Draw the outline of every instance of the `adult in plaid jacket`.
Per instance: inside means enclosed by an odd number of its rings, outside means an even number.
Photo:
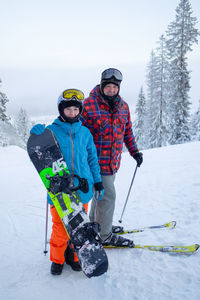
[[[81,118],[83,125],[89,128],[93,136],[97,151],[99,162],[101,169],[102,181],[104,189],[104,195],[102,201],[96,201],[97,199],[93,198],[90,214],[90,220],[98,222],[101,227],[101,238],[105,244],[122,246],[123,243],[127,244],[127,239],[112,234],[112,225],[116,195],[114,183],[116,173],[120,166],[123,144],[124,142],[131,156],[137,161],[137,165],[140,166],[143,160],[142,155],[138,150],[132,130],[132,126],[128,104],[120,97],[119,92],[122,79],[122,75],[120,71],[111,67],[102,73],[100,85],[97,85],[91,92],[88,98],[84,100],[83,110]]]

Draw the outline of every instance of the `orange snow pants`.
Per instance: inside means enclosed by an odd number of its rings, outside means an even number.
[[[58,214],[54,205],[50,205],[50,209],[52,217],[52,224],[53,222],[52,228],[52,232],[50,242],[50,260],[53,262],[60,264],[64,264],[65,260],[64,255],[64,253],[67,247],[67,244],[69,240],[69,238],[61,220]],[[87,213],[88,210],[88,203],[83,205],[85,209]],[[78,261],[78,258],[76,254],[74,254],[74,262]]]

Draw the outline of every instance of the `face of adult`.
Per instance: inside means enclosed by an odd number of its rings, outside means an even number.
[[[110,83],[108,84],[104,87],[103,91],[106,96],[113,96],[117,95],[117,94],[119,90],[118,86],[114,84]]]

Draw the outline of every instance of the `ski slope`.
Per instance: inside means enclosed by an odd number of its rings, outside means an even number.
[[[55,299],[108,300],[112,299],[141,300],[162,300],[173,299],[179,300],[200,299],[200,250],[191,255],[169,254],[136,249],[110,249],[106,250],[109,260],[109,271],[101,277],[88,279],[80,272],[74,272],[69,266],[65,265],[61,276],[51,276],[50,269],[49,253],[45,257],[43,253],[44,246],[46,193],[41,181],[30,161],[26,152],[15,146],[10,146],[5,148],[0,148],[0,162],[1,166],[0,181],[1,194],[0,209],[1,230],[0,228],[0,246],[1,268],[0,275],[0,300],[32,300],[37,299],[48,300]],[[174,220],[178,221],[175,229],[162,231],[151,231],[129,235],[138,244],[149,244],[182,245],[200,243],[200,142],[185,144],[144,151],[144,164],[138,169],[131,193],[123,218],[123,225],[127,228],[134,228],[160,224]],[[128,154],[124,152],[120,170],[116,177],[117,198],[114,224],[118,224],[136,163]],[[51,230],[51,221],[49,217],[49,238]]]

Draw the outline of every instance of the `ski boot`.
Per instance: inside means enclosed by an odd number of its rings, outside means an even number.
[[[110,234],[102,243],[103,246],[108,247],[117,247],[121,248],[126,247],[132,248],[134,247],[134,243],[133,241],[123,237],[119,235],[113,234],[115,233],[110,233]]]

